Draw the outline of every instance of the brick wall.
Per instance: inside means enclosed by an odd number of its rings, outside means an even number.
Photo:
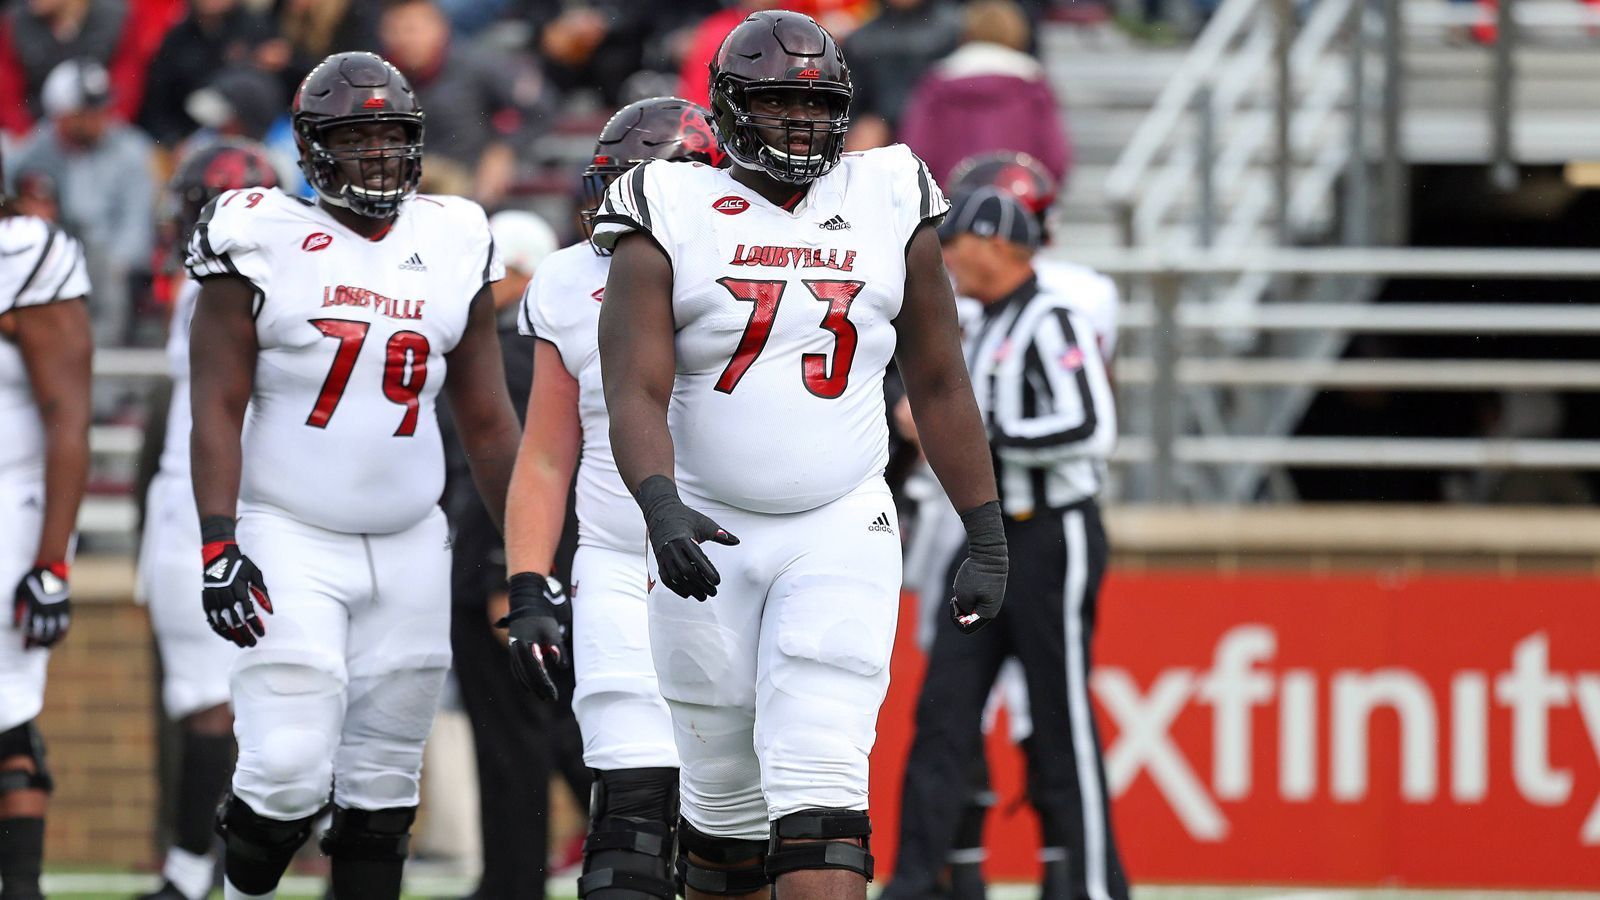
[[[47,856],[50,863],[88,863],[124,866],[148,863],[152,858],[152,832],[156,797],[156,718],[155,667],[146,612],[128,598],[131,575],[125,564],[108,564],[89,578],[75,577],[74,619],[70,636],[52,652],[44,713],[38,722],[48,744],[49,762],[57,783],[48,822]]]

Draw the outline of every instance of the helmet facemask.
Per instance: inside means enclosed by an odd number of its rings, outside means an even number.
[[[609,256],[612,251],[597,246],[593,240],[594,220],[608,188],[616,179],[629,170],[635,161],[631,160],[620,160],[604,155],[596,155],[591,163],[583,172],[581,187],[583,205],[579,212],[580,224],[586,240],[599,256]]]
[[[849,87],[819,84],[777,82],[750,86],[729,75],[722,75],[713,86],[712,109],[729,155],[741,166],[762,171],[778,181],[796,184],[805,184],[831,172],[842,155],[850,121],[848,113],[850,94]],[[818,118],[758,113],[753,110],[753,99],[767,91],[790,91],[815,92],[824,98],[828,107],[828,117]],[[802,155],[789,152],[791,140],[805,136],[810,152]]]
[[[386,219],[394,216],[401,203],[416,192],[421,176],[423,150],[421,117],[366,117],[319,122],[297,130],[297,138],[302,145],[301,166],[308,181],[323,201],[369,218]],[[369,128],[359,145],[338,140],[339,129],[373,125],[397,126],[403,134],[402,140],[375,140]]]

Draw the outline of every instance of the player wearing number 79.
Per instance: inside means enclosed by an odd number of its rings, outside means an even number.
[[[333,790],[333,823],[321,844],[332,860],[332,893],[351,898],[398,898],[423,749],[449,663],[449,543],[438,503],[445,472],[434,401],[445,388],[486,507],[500,521],[519,432],[507,397],[489,284],[503,276],[483,210],[465,199],[418,195],[424,116],[400,71],[370,52],[329,56],[305,78],[292,107],[301,167],[318,198],[310,203],[267,188],[226,192],[205,208],[191,238],[187,268],[202,284],[191,332],[193,478],[203,540],[204,606],[214,631],[243,648],[229,678],[240,759],[219,821],[225,839],[225,893],[231,899],[269,896]]]
[[[999,612],[1008,562],[989,450],[961,353],[954,302],[934,227],[949,206],[919,159],[903,146],[842,155],[851,89],[849,70],[831,36],[804,14],[769,11],[752,14],[725,39],[711,67],[711,110],[732,169],[649,161],[614,182],[595,220],[595,242],[615,249],[600,315],[599,344],[613,449],[619,472],[643,511],[652,550],[649,622],[653,661],[674,721],[681,766],[680,869],[690,897],[764,895],[770,880],[785,900],[863,897],[871,875],[866,767],[888,675],[901,579],[898,525],[883,474],[888,451],[883,379],[891,357],[897,358],[931,465],[968,525],[971,558],[957,577],[950,608],[957,627],[974,631]]]

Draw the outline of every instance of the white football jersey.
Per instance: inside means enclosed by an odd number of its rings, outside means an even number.
[[[38,218],[27,216],[0,217],[0,317],[18,308],[86,297],[90,289],[82,248],[77,240]],[[42,425],[21,351],[13,341],[0,334],[0,437],[0,473],[44,467],[44,439]]]
[[[1038,257],[1033,263],[1041,288],[1063,299],[1069,308],[1084,319],[1094,332],[1103,359],[1109,362],[1115,353],[1118,337],[1118,291],[1115,281],[1089,267],[1063,260]]]
[[[579,384],[579,414],[582,430],[582,453],[576,480],[576,501],[580,545],[592,545],[635,554],[645,546],[645,528],[641,512],[620,478],[611,449],[598,346],[598,318],[611,259],[597,255],[586,241],[555,252],[540,263],[522,298],[519,325],[520,333],[553,343],[560,354],[564,368]]]
[[[159,471],[187,478],[190,470],[190,440],[191,430],[189,332],[199,291],[199,283],[191,279],[184,279],[177,289],[169,324],[169,333],[165,349],[172,386],[162,453],[159,462]]]
[[[484,285],[504,277],[483,210],[476,203],[456,197],[419,195],[405,202],[389,231],[372,241],[344,227],[321,207],[271,188],[226,192],[206,207],[191,239],[187,266],[192,277],[239,276],[256,287],[256,332],[259,348],[253,392],[243,434],[242,503],[274,508],[311,525],[347,533],[393,533],[417,524],[437,505],[444,482],[443,454],[434,403],[447,375],[445,358],[465,333],[471,301]]]
[[[648,232],[672,261],[677,374],[669,411],[678,482],[692,493],[755,512],[786,513],[812,509],[844,496],[885,469],[888,441],[882,381],[897,342],[893,323],[902,308],[908,243],[921,222],[942,216],[949,206],[923,163],[902,144],[846,155],[830,173],[815,181],[794,210],[782,209],[734,180],[730,172],[694,163],[643,163],[613,183],[597,217],[596,240],[609,243],[628,231]]]

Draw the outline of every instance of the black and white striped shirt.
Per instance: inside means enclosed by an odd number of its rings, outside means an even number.
[[[967,333],[966,356],[978,402],[990,436],[1003,510],[1007,516],[1025,518],[1038,512],[1068,507],[1096,496],[1105,482],[1105,461],[1114,445],[1117,433],[1115,405],[1106,370],[1091,327],[1063,298],[1041,289],[1036,278],[1031,278],[1009,296],[985,307],[981,320]]]

